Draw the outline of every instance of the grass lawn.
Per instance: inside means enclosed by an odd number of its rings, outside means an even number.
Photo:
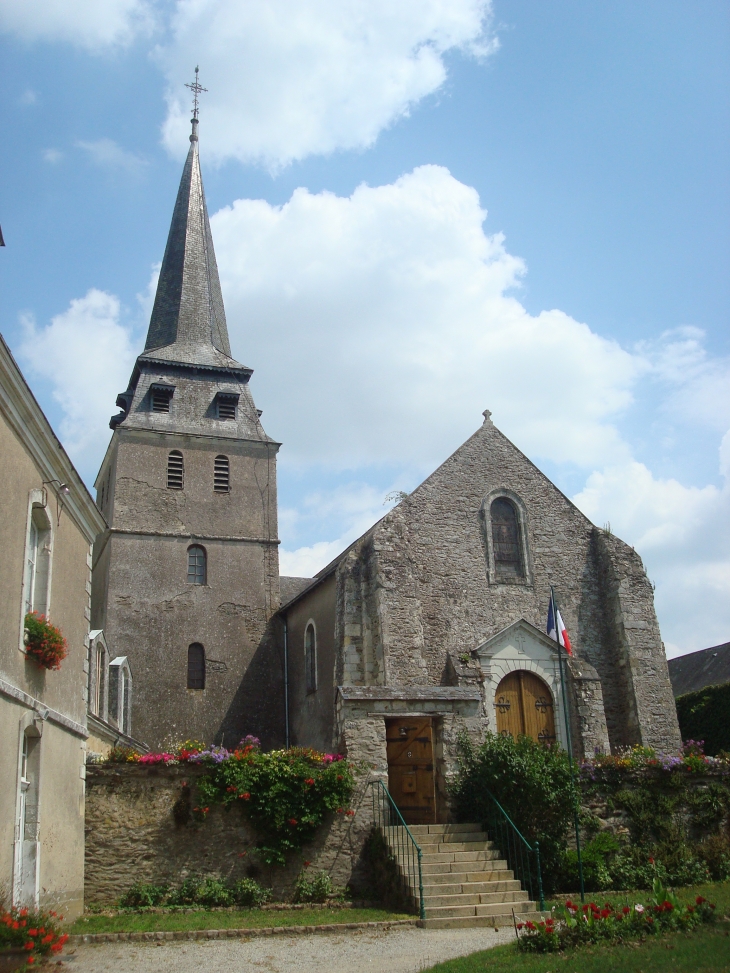
[[[80,918],[63,930],[71,934],[81,934],[122,932],[173,931],[236,928],[252,928],[275,927],[413,919],[413,916],[377,909],[329,908],[327,909],[273,910],[253,909],[159,913],[147,912],[107,916],[89,916]]]
[[[676,933],[621,946],[593,946],[571,950],[564,953],[520,953],[514,944],[494,948],[433,966],[427,973],[723,973],[730,970],[730,922],[722,917],[730,915],[730,881],[677,890],[677,895],[685,902],[692,903],[698,894],[716,904],[718,920],[715,925],[701,927],[690,933]],[[627,894],[594,893],[585,897],[587,901],[624,903]],[[651,893],[637,892],[628,894],[628,902],[647,901]],[[579,896],[567,896],[577,901]]]
[[[610,947],[588,947],[561,954],[520,954],[513,945],[497,947],[430,967],[429,973],[721,973],[730,969],[730,941],[727,923],[719,923],[715,926],[702,928],[693,933],[681,933],[653,939],[637,944]]]

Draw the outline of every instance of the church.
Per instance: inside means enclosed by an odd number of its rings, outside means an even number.
[[[459,734],[510,733],[571,747],[576,758],[638,744],[673,753],[681,741],[651,586],[638,553],[607,531],[597,528],[496,428],[487,410],[476,431],[437,470],[313,579],[279,577],[276,460],[280,444],[266,435],[249,386],[253,370],[232,358],[200,167],[196,111],[146,340],[111,422],[112,437],[96,481],[97,504],[108,525],[94,546],[91,628],[103,632],[112,654],[127,657],[134,688],[130,716],[133,736],[155,749],[188,737],[232,747],[248,732],[260,737],[265,747],[295,745],[338,750],[387,769],[393,797],[412,822],[443,820]],[[557,643],[544,632],[552,588],[572,641],[573,655],[559,660]]]

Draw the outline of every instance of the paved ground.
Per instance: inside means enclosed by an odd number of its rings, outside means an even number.
[[[511,927],[495,931],[489,928],[425,930],[409,926],[386,931],[360,930],[350,932],[228,940],[172,942],[163,945],[128,943],[79,946],[71,955],[64,955],[64,973],[193,973],[361,973],[418,973],[438,962],[510,941],[515,936]]]

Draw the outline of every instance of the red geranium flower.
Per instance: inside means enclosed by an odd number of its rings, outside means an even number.
[[[296,826],[298,822],[297,821],[295,818],[290,818],[288,822],[292,827]]]

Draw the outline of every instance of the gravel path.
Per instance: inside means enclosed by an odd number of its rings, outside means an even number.
[[[72,973],[205,973],[381,973],[418,973],[439,962],[510,941],[515,936],[511,927],[495,931],[490,928],[427,930],[411,927],[401,927],[385,931],[367,930],[337,933],[224,940],[172,942],[161,944],[124,943],[80,946],[70,955],[65,955],[62,970]]]

